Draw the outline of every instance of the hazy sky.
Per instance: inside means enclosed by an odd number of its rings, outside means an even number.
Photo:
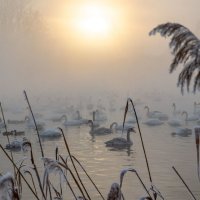
[[[169,75],[169,66],[172,59],[168,45],[169,41],[163,38],[158,35],[150,37],[147,33],[158,24],[169,22],[175,22],[180,23],[191,29],[195,34],[200,36],[199,0],[147,0],[103,0],[99,1],[91,0],[49,0],[37,1],[32,2],[32,9],[39,11],[42,18],[42,25],[34,27],[30,32],[42,32],[31,37],[27,34],[13,33],[11,38],[1,38],[0,57],[1,98],[7,96],[21,95],[24,89],[37,95],[42,93],[51,94],[75,95],[79,94],[83,95],[96,94],[106,91],[114,91],[133,94],[140,92],[150,92],[154,91],[170,93],[180,95],[180,89],[176,87],[178,72]],[[32,22],[28,22],[30,27],[34,22],[34,17]]]

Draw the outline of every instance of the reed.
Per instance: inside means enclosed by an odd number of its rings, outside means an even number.
[[[32,110],[28,97],[26,92],[24,89],[25,100],[26,100],[30,111],[34,122],[37,134],[40,146],[42,157],[44,157],[44,154],[41,142],[39,134],[39,132],[37,124]]]
[[[184,185],[187,189],[189,193],[190,193],[194,200],[198,200],[196,198],[186,183],[179,173],[173,165],[172,168],[178,176],[183,183]]]

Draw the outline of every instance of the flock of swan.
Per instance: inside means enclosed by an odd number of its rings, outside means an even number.
[[[90,127],[89,133],[94,136],[113,134],[113,139],[105,142],[105,146],[110,147],[123,147],[130,147],[133,143],[130,138],[130,133],[135,131],[134,127],[136,123],[136,119],[135,115],[132,110],[128,112],[129,117],[127,119],[126,123],[124,123],[124,126],[115,121],[110,124],[110,126],[106,127],[102,126],[108,119],[105,109],[89,111],[90,118],[83,118],[79,110],[73,112],[73,119],[66,114],[55,115],[50,118],[46,119],[51,121],[53,123],[59,124],[67,128],[74,127],[79,127],[83,125]],[[171,134],[174,135],[187,136],[192,134],[192,129],[187,127],[187,123],[194,123],[194,125],[200,125],[200,106],[194,101],[194,108],[193,112],[189,113],[186,110],[178,111],[174,102],[172,105],[172,112],[171,116],[160,111],[151,111],[147,105],[143,107],[144,113],[146,112],[145,117],[138,116],[139,122],[145,125],[150,127],[155,126],[160,126],[166,124],[172,127],[176,127],[176,130],[173,130]],[[7,120],[7,125],[9,126],[20,125],[24,124],[26,129],[35,129],[35,122],[39,131],[39,136],[42,138],[57,138],[61,137],[61,133],[58,128],[46,128],[46,122],[44,118],[42,119],[42,115],[38,115],[34,121],[31,115],[26,116],[24,120]],[[6,146],[7,149],[14,149],[18,150],[21,141],[17,141],[16,137],[20,135],[25,135],[25,131],[15,131],[8,131],[3,132],[3,136],[4,135],[14,136],[15,138],[13,142]],[[125,133],[120,137],[115,137],[115,133],[120,131],[121,133],[122,131],[126,132],[126,138],[124,138]],[[4,122],[0,119],[0,130],[5,128]]]

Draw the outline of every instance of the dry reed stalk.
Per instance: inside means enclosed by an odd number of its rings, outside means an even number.
[[[0,106],[2,115],[5,128],[6,133],[8,133],[7,124],[6,123],[4,114],[3,109],[1,102],[0,101]],[[11,157],[11,158],[13,161],[14,163],[14,159],[13,156],[12,151],[10,151]],[[16,178],[16,171],[14,165],[13,166],[14,175]],[[9,146],[10,144],[10,140],[8,135],[6,135],[8,142]]]
[[[193,198],[194,200],[198,200],[196,198],[188,186],[184,180],[175,168],[173,165],[172,168],[181,180],[189,192]]]
[[[28,97],[25,90],[24,89],[25,100],[26,100],[30,111],[33,119],[37,134],[40,146],[42,157],[44,157],[44,154],[41,142],[39,134],[39,132],[35,118],[31,107],[30,103],[28,99]]]
[[[23,175],[20,171],[16,165],[7,153],[4,149],[0,143],[0,147],[6,156],[14,166],[15,167],[17,171],[25,182],[30,190],[36,198],[36,199],[40,200],[38,196],[34,191]]]
[[[82,181],[78,172],[78,170],[77,170],[72,157],[71,154],[67,141],[64,135],[64,133],[62,129],[60,128],[58,129],[61,131],[64,141],[65,145],[69,155],[71,161],[74,169],[79,180],[81,185],[82,185],[83,188],[89,200],[91,200],[91,199],[88,192],[87,191]]]

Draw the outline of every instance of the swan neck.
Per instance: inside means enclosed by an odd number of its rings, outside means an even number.
[[[113,127],[117,127],[118,126],[117,122],[113,122],[110,126],[110,129],[113,129]]]
[[[127,134],[127,142],[130,142],[130,131],[128,129]]]

